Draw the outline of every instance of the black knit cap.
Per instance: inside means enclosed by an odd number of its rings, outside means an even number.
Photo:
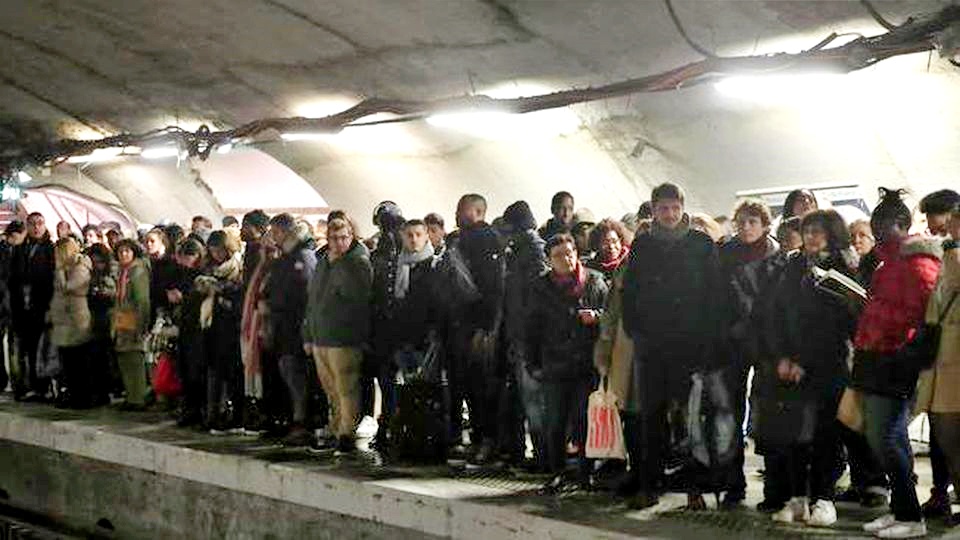
[[[269,216],[262,210],[254,210],[248,213],[243,216],[243,223],[253,226],[261,230],[265,230],[268,228],[270,220]]]
[[[528,230],[536,228],[536,222],[532,212],[527,202],[523,201],[517,201],[506,208],[503,216],[504,220],[516,230],[521,231]]]

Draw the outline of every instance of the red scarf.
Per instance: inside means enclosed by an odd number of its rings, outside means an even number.
[[[578,260],[572,273],[565,275],[559,275],[552,271],[550,275],[552,283],[568,296],[572,298],[578,299],[583,296],[586,278],[586,271],[580,261]]]
[[[619,254],[609,261],[598,261],[599,269],[605,274],[611,273],[619,268],[629,254],[629,246],[622,246]]]

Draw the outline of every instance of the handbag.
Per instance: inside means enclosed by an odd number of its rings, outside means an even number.
[[[172,358],[169,353],[163,352],[158,355],[157,363],[154,366],[151,379],[154,392],[159,395],[173,398],[179,396],[182,390],[182,386],[176,374],[175,366]]]
[[[844,390],[838,407],[837,418],[841,423],[851,430],[857,433],[863,433],[865,426],[863,411],[863,395],[859,390],[849,387]]]
[[[913,338],[903,345],[896,353],[897,361],[909,366],[917,372],[931,368],[934,364],[938,353],[943,320],[949,312],[960,291],[953,293],[945,308],[941,311],[936,323],[922,322],[916,329]]]
[[[611,459],[626,460],[626,455],[623,437],[623,432],[617,404],[617,395],[606,390],[606,377],[602,377],[598,387],[589,397],[587,410],[588,428],[585,454],[587,458],[596,459]]]
[[[118,309],[114,312],[113,319],[114,330],[117,332],[131,333],[136,331],[138,327],[138,317],[135,311],[128,309]]]

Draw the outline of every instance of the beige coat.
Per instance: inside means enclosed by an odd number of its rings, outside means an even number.
[[[612,288],[608,296],[607,305],[600,322],[600,334],[595,344],[594,351],[594,364],[600,374],[606,374],[608,379],[608,390],[617,395],[619,408],[623,410],[630,410],[630,390],[632,386],[633,352],[633,343],[624,330],[622,323],[622,300],[623,282],[621,269],[614,278]]]
[[[925,372],[921,375],[917,397],[917,410],[938,413],[960,413],[960,299],[959,297],[941,322],[942,328],[940,346],[936,362],[933,369]],[[926,318],[927,322],[935,324],[949,302],[952,295],[960,290],[960,248],[946,251],[940,277],[928,304]]]
[[[54,292],[48,314],[48,319],[52,326],[50,336],[51,344],[58,347],[69,347],[81,345],[92,339],[92,319],[87,300],[87,296],[91,275],[92,264],[89,258],[83,255],[77,255],[75,262],[66,269],[56,269],[54,280]]]

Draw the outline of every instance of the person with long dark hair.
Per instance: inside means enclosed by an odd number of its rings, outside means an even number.
[[[902,199],[902,190],[880,189],[881,200],[871,218],[871,226],[878,243],[876,252],[881,264],[873,274],[869,299],[860,318],[854,342],[857,350],[854,363],[853,386],[864,393],[865,434],[869,445],[889,475],[892,489],[891,504],[892,512],[864,525],[864,529],[882,538],[909,538],[926,535],[926,527],[916,493],[913,472],[913,456],[908,434],[908,425],[912,417],[911,400],[915,392],[918,374],[897,357],[897,352],[905,345],[924,316],[927,302],[934,288],[941,265],[942,249],[939,240],[918,236],[909,236],[913,215]]]
[[[806,214],[819,209],[819,204],[813,192],[807,189],[799,189],[790,192],[787,196],[783,207],[782,218],[784,220],[794,217],[798,217],[802,218]]]
[[[826,271],[834,270],[852,278],[855,274],[856,258],[850,247],[850,236],[842,217],[834,211],[815,211],[806,215],[802,220],[803,248],[789,259],[766,318],[771,353],[773,378],[757,382],[771,387],[759,403],[761,420],[757,436],[779,459],[780,470],[771,472],[786,475],[780,481],[790,499],[772,518],[780,522],[804,522],[816,526],[830,526],[837,521],[837,513],[834,504],[834,460],[840,443],[837,428],[836,413],[842,392],[848,381],[849,340],[854,331],[855,315],[850,303],[842,292],[821,288],[815,276],[815,269]]]

